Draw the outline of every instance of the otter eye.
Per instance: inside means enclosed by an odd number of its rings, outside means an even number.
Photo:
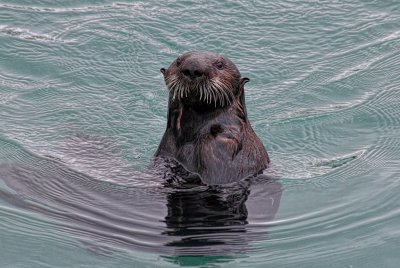
[[[223,62],[219,61],[217,62],[215,63],[217,64],[215,64],[218,69],[222,69],[224,65]]]
[[[176,63],[177,67],[178,66],[180,65],[182,61],[181,58],[177,58]]]

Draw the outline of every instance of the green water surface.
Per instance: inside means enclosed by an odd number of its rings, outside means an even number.
[[[0,267],[168,267],[187,266],[212,267],[399,267],[400,227],[400,2],[392,0],[326,1],[257,1],[134,1],[130,2],[100,1],[0,0],[0,164],[24,163],[41,171],[41,175],[14,188],[9,186],[10,173],[0,180],[0,231]],[[93,179],[89,187],[101,188],[104,198],[111,187],[101,183],[118,182],[118,186],[147,187],[131,198],[149,206],[131,207],[145,212],[128,220],[142,222],[145,227],[125,231],[133,236],[151,233],[154,240],[139,239],[142,247],[148,249],[163,242],[163,194],[152,193],[151,176],[145,176],[148,164],[165,130],[168,94],[159,68],[168,66],[180,53],[193,50],[207,50],[224,54],[236,64],[242,74],[251,80],[246,86],[247,109],[253,128],[266,146],[283,190],[277,214],[267,220],[257,219],[257,211],[248,220],[249,227],[242,236],[251,249],[229,252],[229,246],[218,254],[184,254],[188,246],[177,253],[141,249],[120,244],[118,249],[100,247],[96,243],[110,244],[107,237],[86,235],[90,245],[81,241],[82,233],[64,223],[69,221],[69,215],[40,213],[55,204],[54,213],[64,210],[62,203],[52,204],[51,198],[38,201],[41,195],[31,195],[36,188],[47,189],[47,174],[79,174]],[[64,188],[55,181],[53,187],[45,194],[51,196]],[[258,193],[248,200],[256,202],[263,193]],[[6,199],[7,193],[15,193],[18,199]],[[160,200],[153,207],[152,200]],[[258,209],[266,203],[259,202]]]

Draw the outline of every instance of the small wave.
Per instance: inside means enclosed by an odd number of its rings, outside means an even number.
[[[315,166],[327,166],[332,168],[336,168],[344,165],[356,159],[357,157],[356,155],[352,155],[350,156],[346,156],[329,160],[322,160],[315,164]]]
[[[93,11],[108,11],[111,9],[121,9],[125,10],[128,9],[136,11],[143,9],[158,9],[152,5],[143,3],[113,3],[108,5],[91,5],[79,7],[68,7],[58,8],[50,7],[26,6],[14,5],[4,4],[0,4],[0,8],[15,10],[22,11],[28,11],[44,13],[59,13],[76,12],[74,13]]]
[[[77,41],[75,40],[64,40],[48,34],[38,33],[33,32],[27,29],[11,27],[9,26],[3,25],[1,26],[0,27],[0,35],[4,35],[18,38],[20,39],[38,41],[46,42],[65,43],[74,43]]]

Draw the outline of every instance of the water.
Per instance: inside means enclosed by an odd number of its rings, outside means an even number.
[[[400,226],[400,70],[400,4],[395,1],[251,1],[147,2],[79,1],[0,1],[0,267],[174,267],[178,266],[231,267],[397,267],[399,262]],[[247,109],[252,126],[268,149],[274,167],[265,176],[224,187],[178,188],[164,185],[163,168],[149,170],[148,166],[162,136],[166,123],[167,94],[159,68],[168,66],[178,54],[191,50],[209,50],[227,55],[251,81],[246,86]]]

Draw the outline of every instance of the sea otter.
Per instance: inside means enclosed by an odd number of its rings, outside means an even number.
[[[247,117],[245,102],[244,86],[250,79],[242,77],[236,66],[227,58],[216,53],[195,51],[186,53],[178,57],[167,69],[161,68],[169,94],[167,128],[156,152],[155,156],[171,157],[177,160],[188,170],[199,175],[203,183],[212,185],[234,182],[248,176],[255,175],[266,169],[269,163],[269,156],[262,143],[253,130]]]

